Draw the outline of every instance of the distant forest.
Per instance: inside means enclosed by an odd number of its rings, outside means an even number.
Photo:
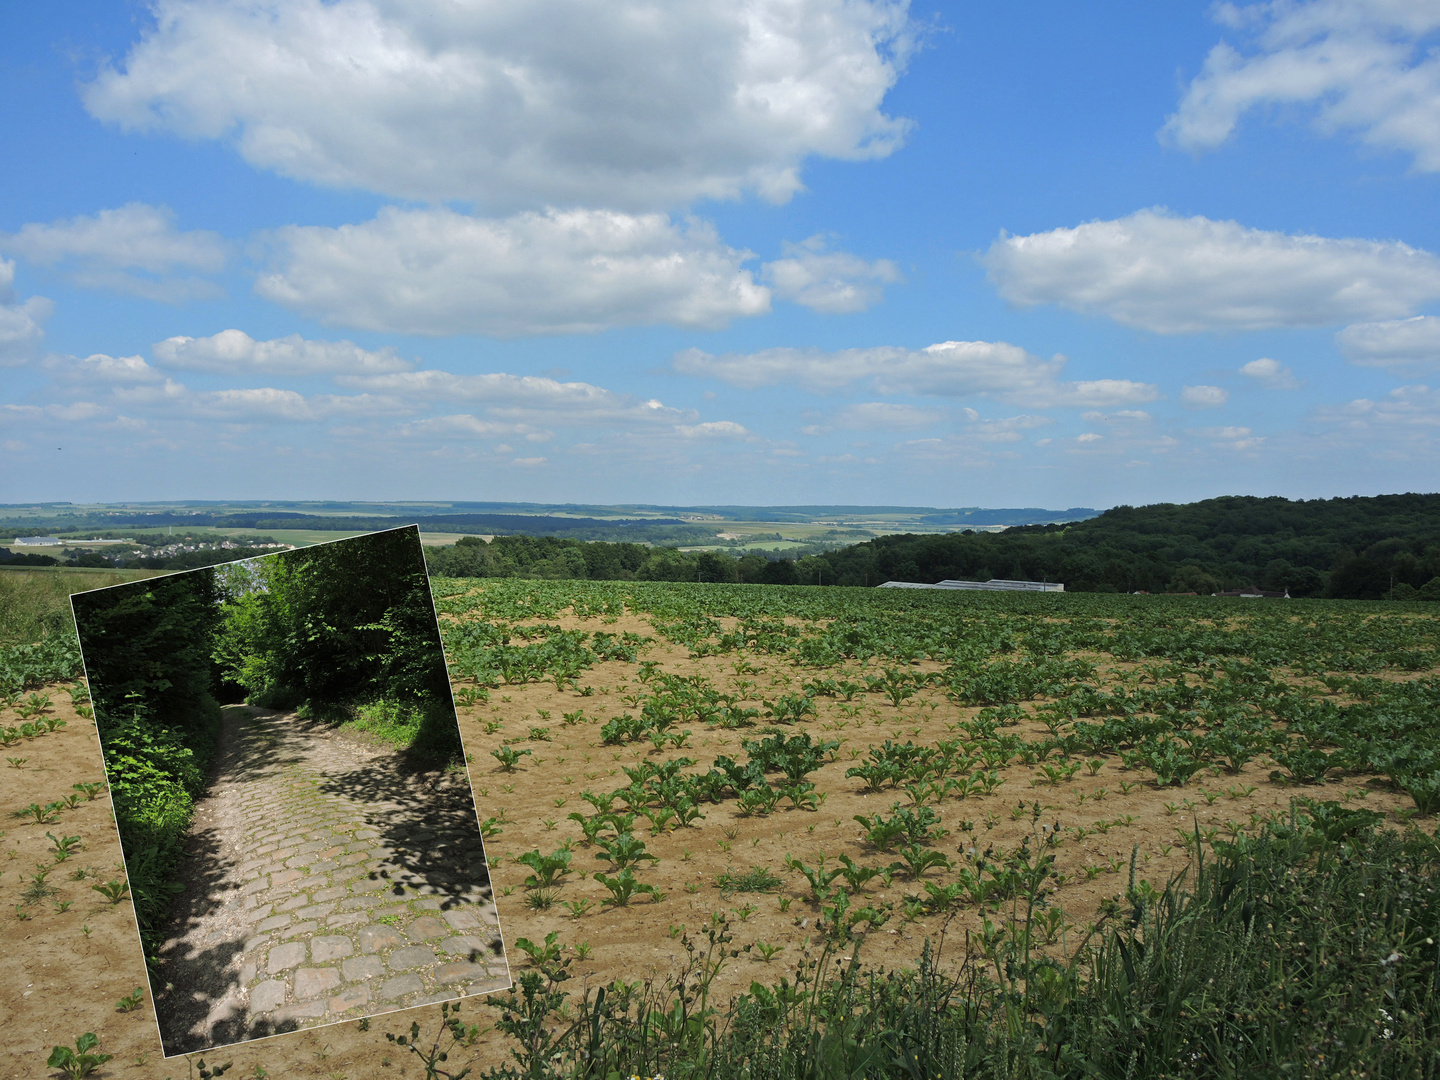
[[[102,512],[57,514],[52,517],[0,518],[0,535],[18,535],[78,533],[103,537],[120,535],[116,530],[137,527],[148,529],[167,526],[225,529],[301,529],[356,533],[384,530],[417,523],[422,531],[500,535],[544,533],[582,540],[635,541],[652,544],[695,544],[714,543],[717,531],[714,524],[702,525],[671,518],[608,519],[602,518],[490,513],[439,514],[426,516],[362,515],[333,516],[266,510],[253,512],[227,513]]]
[[[497,536],[491,543],[469,536],[453,546],[426,549],[431,574],[451,576],[717,581],[872,586],[891,580],[929,583],[948,578],[986,580],[993,577],[1062,582],[1070,592],[1211,592],[1252,585],[1301,597],[1440,599],[1440,495],[1406,494],[1304,501],[1236,496],[1185,504],[1116,507],[1090,519],[1066,525],[1016,527],[1002,533],[896,534],[792,561],[752,554],[738,558],[721,552],[687,553],[637,544],[587,543],[556,537]]]

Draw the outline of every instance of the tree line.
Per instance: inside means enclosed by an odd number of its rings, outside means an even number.
[[[945,579],[985,580],[999,578],[1062,582],[1070,592],[1208,593],[1247,586],[1290,593],[1293,597],[1440,599],[1440,494],[1407,494],[1316,500],[1230,496],[1193,503],[1116,507],[1088,520],[1068,524],[1015,527],[1000,533],[896,534],[794,559],[775,551],[737,556],[724,552],[689,552],[630,543],[587,543],[558,537],[498,536],[489,542],[469,536],[452,545],[425,550],[431,574],[466,577],[525,577],[873,586],[891,580],[929,583]]]

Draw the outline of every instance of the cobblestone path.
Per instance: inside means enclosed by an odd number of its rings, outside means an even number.
[[[399,754],[365,745],[289,714],[241,706],[226,709],[217,777],[196,810],[168,936],[161,950],[154,997],[166,1056],[506,987],[510,983],[471,793],[463,773],[407,772]]]

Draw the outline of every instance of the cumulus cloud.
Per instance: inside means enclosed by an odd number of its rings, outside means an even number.
[[[750,436],[750,432],[742,425],[733,421],[710,421],[700,423],[675,425],[674,430],[677,435],[687,439],[720,440],[745,438]]]
[[[49,300],[42,297],[31,297],[22,302],[17,297],[14,288],[15,262],[0,260],[0,365],[7,365],[30,357],[44,337],[43,325],[52,312],[53,306]]]
[[[633,0],[598,5],[579,0],[460,4],[438,0],[157,0],[153,22],[119,65],[105,68],[82,92],[91,115],[125,129],[231,141],[249,164],[298,179],[417,200],[473,200],[491,211],[583,204],[646,210],[753,192],[779,203],[801,188],[800,167],[810,155],[852,160],[883,157],[900,145],[909,125],[882,112],[882,100],[903,69],[911,32],[904,0],[765,0],[659,5]]]
[[[852,405],[840,410],[833,418],[834,427],[865,430],[913,430],[931,427],[943,420],[945,415],[943,411],[885,402],[866,402]]]
[[[1398,374],[1419,374],[1440,371],[1440,316],[1418,316],[1407,319],[1356,324],[1337,333],[1337,341],[1343,354],[1352,362],[1360,365],[1384,368]]]
[[[1241,36],[1241,48],[1224,41],[1214,47],[1161,134],[1187,150],[1206,150],[1226,142],[1244,113],[1267,106],[1307,106],[1317,129],[1325,134],[1349,129],[1370,145],[1410,154],[1418,171],[1440,172],[1440,56],[1425,38],[1440,27],[1440,7],[1431,0],[1276,0],[1241,7],[1227,2],[1217,6],[1219,20]]]
[[[267,341],[257,341],[241,330],[230,329],[202,338],[175,336],[153,345],[153,354],[158,361],[168,367],[228,374],[263,374],[296,376],[345,373],[385,373],[409,370],[413,365],[400,358],[393,348],[366,350],[348,341],[335,342],[303,339],[298,333]]]
[[[1423,385],[1411,385],[1397,388],[1379,400],[1360,398],[1339,406],[1326,406],[1317,410],[1313,419],[1328,436],[1333,447],[1352,449],[1371,456],[1416,458],[1432,464],[1440,447],[1440,392]]]
[[[1026,236],[1001,236],[981,259],[1004,299],[1021,307],[1053,302],[1079,312],[1104,315],[1128,326],[1165,334],[1333,324],[1349,320],[1390,318],[1411,314],[1416,307],[1440,297],[1440,258],[1400,242],[1326,238],[1251,229],[1236,222],[1174,216],[1161,209],[1148,209],[1112,221],[1098,221]]]
[[[179,231],[172,211],[134,201],[121,207],[44,224],[30,222],[13,234],[0,234],[0,248],[43,266],[61,265],[72,282],[85,287],[102,288],[162,301],[177,302],[197,297],[220,295],[219,287],[200,276],[219,272],[229,260],[230,246],[219,234],[204,230]]]
[[[534,442],[548,441],[554,433],[523,424],[483,419],[470,414],[455,414],[421,419],[401,425],[398,430],[400,435],[407,438],[443,439],[510,438],[522,437]],[[510,452],[510,447],[503,447],[504,452]]]
[[[1088,411],[1082,414],[1082,419],[1088,422],[1116,425],[1130,425],[1147,422],[1151,419],[1151,414],[1143,410],[1128,410],[1122,409],[1108,412],[1094,411]]]
[[[458,375],[438,370],[427,370],[382,375],[338,376],[336,381],[345,386],[433,405],[443,403],[478,403],[488,408],[494,415],[515,418],[547,417],[550,421],[574,424],[682,424],[698,419],[692,412],[669,407],[657,400],[641,400],[582,382],[563,382],[542,376],[521,376],[505,373]]]
[[[1272,358],[1260,358],[1242,365],[1239,370],[1241,374],[1271,389],[1292,390],[1300,387],[1300,382],[1289,367]]]
[[[98,384],[140,384],[157,382],[163,379],[163,375],[148,364],[142,356],[114,357],[104,354],[93,354],[84,358],[54,354],[46,357],[41,366],[60,379],[89,387]]]
[[[825,352],[817,349],[777,348],[749,354],[712,355],[694,348],[677,354],[672,365],[680,373],[715,378],[746,389],[791,382],[817,392],[834,391],[858,382],[867,382],[877,393],[951,397],[986,396],[1042,407],[1060,405],[1101,407],[1154,400],[1159,395],[1156,386],[1127,380],[1059,381],[1058,376],[1067,361],[1060,354],[1048,361],[1006,342],[949,341],[914,350],[895,346]]]
[[[777,297],[797,303],[819,312],[832,314],[862,311],[881,300],[884,285],[902,280],[895,263],[885,259],[868,261],[852,254],[828,251],[823,237],[815,236],[799,244],[784,244],[784,258],[765,263],[762,269],[762,277],[772,288]]]
[[[1251,428],[1242,426],[1221,426],[1198,429],[1193,429],[1188,433],[1210,441],[1215,448],[1239,451],[1247,451],[1256,449],[1265,442],[1265,436],[1255,436]]]
[[[116,386],[111,393],[116,407],[154,412],[168,419],[197,419],[233,422],[258,422],[269,421],[312,422],[348,417],[393,414],[407,411],[409,406],[395,398],[368,394],[350,395],[308,395],[272,387],[259,387],[208,391],[194,390],[172,379],[141,386]]]
[[[1183,386],[1182,393],[1182,400],[1187,407],[1194,408],[1212,408],[1222,406],[1228,401],[1229,392],[1223,388],[1211,385]]]
[[[424,334],[480,333],[500,336],[592,332],[616,326],[664,323],[687,328],[720,328],[735,318],[768,312],[771,293],[741,266],[751,255],[724,245],[711,227],[699,221],[678,225],[666,215],[587,210],[525,212],[505,218],[476,218],[445,209],[407,210],[384,208],[370,223],[337,227],[288,226],[272,234],[276,249],[273,267],[257,278],[256,291],[264,297],[324,321],[369,330]]]

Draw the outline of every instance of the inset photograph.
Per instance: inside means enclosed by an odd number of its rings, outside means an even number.
[[[418,531],[412,526],[74,595],[72,602],[166,1057],[503,988],[511,984]]]

